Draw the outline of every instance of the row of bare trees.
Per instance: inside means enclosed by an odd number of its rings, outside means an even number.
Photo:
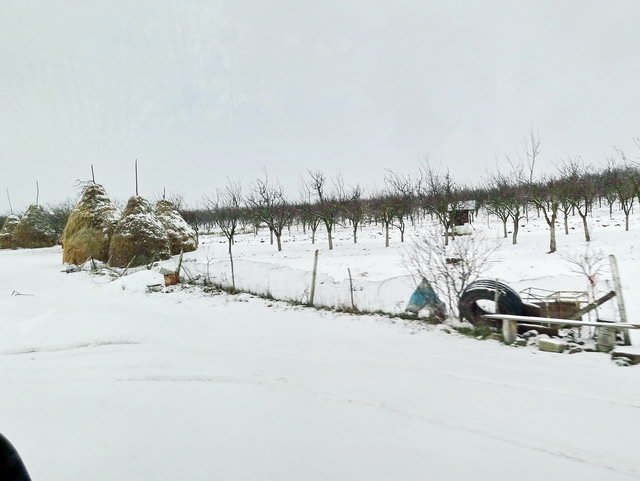
[[[569,233],[569,216],[577,216],[581,219],[585,241],[591,240],[588,218],[596,206],[608,205],[610,215],[618,208],[625,216],[625,229],[629,230],[629,219],[636,200],[640,203],[640,169],[621,154],[618,163],[610,159],[601,167],[587,165],[578,159],[569,159],[561,163],[553,173],[535,177],[534,171],[539,145],[533,136],[526,164],[511,164],[511,169],[491,174],[479,185],[468,187],[457,183],[449,172],[435,169],[426,162],[413,176],[388,171],[384,179],[384,187],[367,195],[360,185],[346,185],[342,178],[328,179],[321,171],[309,171],[297,201],[291,201],[281,184],[265,173],[248,186],[247,192],[243,193],[240,185],[229,181],[226,186],[204,202],[204,208],[183,210],[183,215],[197,231],[217,230],[227,238],[230,252],[237,231],[265,227],[270,231],[271,242],[281,251],[283,234],[293,226],[301,227],[305,233],[309,232],[314,244],[319,226],[325,230],[329,249],[333,249],[336,226],[350,227],[354,244],[358,242],[358,232],[364,224],[377,224],[384,232],[385,245],[389,246],[391,230],[396,229],[403,243],[407,226],[415,226],[427,219],[437,222],[444,233],[445,243],[449,243],[456,212],[465,201],[476,200],[476,211],[483,208],[502,222],[504,238],[511,232],[512,243],[517,244],[520,227],[533,216],[545,220],[549,230],[549,253],[557,250],[557,228],[563,228],[565,234]]]

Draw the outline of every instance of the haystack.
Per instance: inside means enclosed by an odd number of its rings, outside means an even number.
[[[111,238],[109,254],[111,265],[116,267],[137,266],[148,264],[157,260],[163,260],[171,257],[169,240],[162,224],[157,218],[150,203],[141,197],[135,196],[130,198],[116,227]]]
[[[19,217],[15,215],[9,215],[6,219],[2,228],[0,231],[0,249],[11,249],[15,248],[14,233],[15,230],[20,221]]]
[[[58,240],[55,231],[51,225],[46,211],[42,206],[34,204],[30,206],[14,230],[14,241],[16,247],[31,248],[50,247],[56,245]]]
[[[184,219],[178,211],[174,204],[166,200],[161,200],[156,203],[155,212],[157,217],[164,227],[170,242],[171,250],[171,255],[178,255],[181,251],[188,252],[196,250],[198,245],[196,233]]]
[[[90,258],[102,261],[108,261],[111,236],[118,222],[118,211],[106,194],[104,187],[98,184],[89,184],[84,190],[79,200],[70,215],[62,235],[63,253],[63,262],[80,265]]]

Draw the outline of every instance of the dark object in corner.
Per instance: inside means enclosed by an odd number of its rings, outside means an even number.
[[[0,433],[0,480],[5,481],[32,481],[18,453],[11,443]]]

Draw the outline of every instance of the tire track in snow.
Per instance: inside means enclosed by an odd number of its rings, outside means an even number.
[[[405,417],[434,426],[497,441],[510,446],[514,446],[604,470],[634,479],[640,479],[640,465],[631,463],[627,460],[605,456],[600,453],[577,449],[547,440],[528,438],[517,432],[510,432],[506,430],[471,424],[465,421],[457,420],[448,416],[438,416],[428,415],[423,412],[404,409],[382,401],[346,396],[316,389],[297,383],[293,383],[286,378],[268,379],[258,375],[253,378],[223,375],[159,375],[117,379],[121,382],[201,382],[241,384],[289,390],[322,401],[359,405],[382,410],[392,414]]]
[[[106,340],[101,340],[77,343],[69,344],[43,346],[29,347],[17,350],[12,350],[0,352],[0,355],[17,355],[51,352],[69,351],[70,350],[94,348],[105,346],[118,345],[136,345],[141,343],[137,341],[126,339],[108,339]]]

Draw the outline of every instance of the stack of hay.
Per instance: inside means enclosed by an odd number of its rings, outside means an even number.
[[[63,262],[80,265],[90,258],[106,262],[109,256],[109,248],[112,234],[118,222],[118,212],[116,208],[108,197],[103,186],[99,184],[89,184],[84,190],[78,202],[70,215],[62,236],[63,252]]]
[[[51,225],[46,211],[42,206],[33,204],[29,207],[24,215],[15,228],[13,235],[14,242],[16,247],[31,248],[50,247],[56,245],[58,240],[55,231]]]
[[[161,200],[156,203],[155,214],[165,228],[170,244],[171,254],[176,255],[182,252],[190,252],[196,250],[198,245],[196,233],[187,223],[172,203],[166,200]]]
[[[20,221],[19,217],[15,215],[9,215],[6,219],[2,228],[0,231],[0,249],[12,249],[16,247],[14,239],[14,232],[16,228]]]
[[[168,259],[171,255],[170,243],[163,224],[157,218],[150,203],[141,197],[135,196],[130,198],[120,220],[113,233],[111,240],[109,253],[110,265],[117,267],[136,266],[148,264],[158,260]]]

